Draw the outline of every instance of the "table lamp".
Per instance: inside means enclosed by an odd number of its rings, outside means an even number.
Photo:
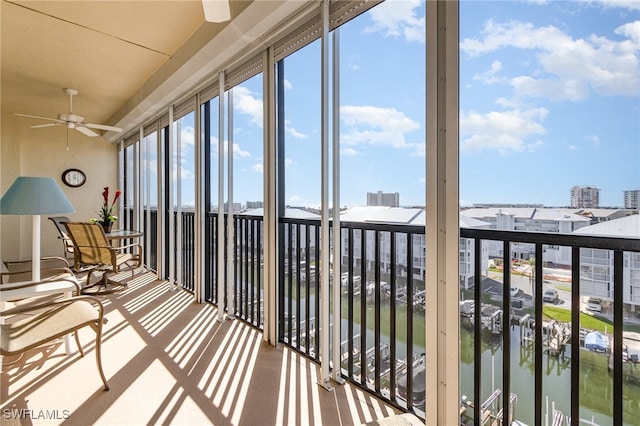
[[[19,176],[0,200],[0,215],[33,215],[32,246],[32,280],[40,281],[40,215],[60,214],[76,212],[55,180],[50,177],[27,177]]]

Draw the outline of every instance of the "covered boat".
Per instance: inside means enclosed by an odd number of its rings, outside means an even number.
[[[604,352],[608,351],[609,343],[608,338],[604,335],[597,331],[586,334],[584,341],[585,348],[591,350],[591,351]]]

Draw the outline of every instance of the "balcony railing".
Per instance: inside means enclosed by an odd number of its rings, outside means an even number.
[[[640,320],[635,321],[630,303],[637,299],[631,284],[637,282],[639,271],[632,270],[640,261],[640,241],[633,239],[471,229],[460,229],[461,249],[472,254],[460,256],[474,274],[461,289],[460,332],[461,422],[509,424],[515,419],[531,424],[543,424],[546,418],[552,424],[640,424],[640,366],[638,362],[640,340],[636,349],[630,333],[640,331]],[[338,260],[342,273],[340,282],[341,300],[339,321],[331,319],[332,329],[339,323],[342,377],[391,403],[424,416],[424,358],[430,349],[425,340],[424,227],[342,222],[341,227],[341,254],[332,253],[332,268]],[[320,220],[281,218],[279,228],[280,247],[279,328],[282,343],[319,362],[320,347]],[[235,215],[234,271],[235,303],[231,310],[239,318],[261,328],[263,319],[263,217]],[[594,277],[585,277],[588,255],[582,260],[581,253],[595,249],[598,262],[610,266],[610,290],[611,297],[600,314],[585,311],[586,294],[580,284]],[[227,244],[217,245],[217,215],[209,214],[206,221],[207,245],[205,287],[206,300],[217,303],[217,248]],[[545,250],[569,249],[571,255],[562,282],[546,275]],[[188,240],[182,246],[182,277],[190,277],[194,261]],[[609,344],[589,348],[585,337],[604,325],[601,333]],[[182,212],[182,238],[193,238],[192,214]],[[562,301],[544,302],[544,287],[555,287],[563,296]],[[500,259],[492,258],[485,247],[500,244]],[[527,273],[513,268],[512,259],[527,266]],[[489,268],[485,257],[491,257],[497,267]]]
[[[631,359],[628,345],[623,344],[624,329],[639,330],[636,321],[624,321],[623,289],[629,285],[623,279],[624,257],[634,258],[640,255],[640,241],[633,239],[542,233],[534,233],[471,229],[461,229],[461,237],[473,239],[475,243],[475,273],[473,297],[473,312],[466,313],[483,321],[473,321],[472,364],[473,379],[472,400],[463,401],[463,407],[482,407],[481,411],[471,409],[475,424],[483,424],[488,411],[498,419],[521,419],[524,415],[532,424],[541,424],[553,418],[553,424],[564,424],[563,418],[571,424],[636,424],[640,419],[640,407],[628,403],[640,400],[640,374],[636,370],[638,364]],[[501,285],[501,298],[494,313],[497,324],[491,322],[491,318],[485,311],[489,306],[482,281],[481,264],[482,243],[488,241],[500,241],[503,246],[503,259],[511,259],[514,244],[528,244],[534,247],[535,258],[530,275],[531,289],[532,305],[530,309],[521,309],[520,299],[512,297],[512,286],[515,277],[511,267],[504,267]],[[586,278],[581,273],[581,260],[580,251],[585,249],[596,249],[612,259],[611,287],[613,295],[610,310],[604,318],[605,329],[614,339],[604,346],[588,347],[585,336],[591,332],[591,315],[585,317],[580,282]],[[553,313],[545,312],[544,285],[547,281],[544,271],[544,251],[547,246],[568,247],[571,251],[571,262],[568,272],[568,282],[563,285],[569,296],[567,300],[569,321],[552,319]],[[501,357],[498,387],[488,387],[484,372],[492,371],[494,355]],[[560,399],[555,406],[549,407],[549,394],[553,394]],[[496,337],[490,337],[496,326],[500,330]],[[513,404],[519,399],[528,409]],[[493,357],[484,356],[488,345]],[[640,352],[640,346],[636,346],[635,353]],[[512,348],[518,339],[518,347]],[[514,392],[516,388],[523,393]]]

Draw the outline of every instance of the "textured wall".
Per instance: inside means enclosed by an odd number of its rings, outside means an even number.
[[[116,189],[117,175],[117,147],[104,141],[101,137],[90,138],[72,129],[68,129],[68,138],[69,150],[67,150],[67,129],[62,125],[43,128],[31,129],[30,125],[43,124],[39,120],[15,116],[14,114],[3,114],[2,118],[0,152],[0,190],[3,195],[18,176],[45,176],[54,177],[77,212],[65,215],[72,220],[83,221],[96,216],[102,200],[101,192],[104,186],[109,186],[112,191]],[[32,217],[0,216],[0,258],[8,260],[31,259]],[[42,256],[53,255],[62,255],[62,245],[58,239],[58,233],[46,215],[41,218],[41,252]],[[83,170],[87,177],[87,182],[79,188],[71,188],[63,184],[61,178],[62,172],[69,168],[77,168]]]

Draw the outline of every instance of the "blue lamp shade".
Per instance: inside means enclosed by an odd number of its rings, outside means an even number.
[[[49,177],[18,177],[0,200],[0,215],[37,215],[60,214],[75,212],[75,210],[59,186],[53,178]]]

